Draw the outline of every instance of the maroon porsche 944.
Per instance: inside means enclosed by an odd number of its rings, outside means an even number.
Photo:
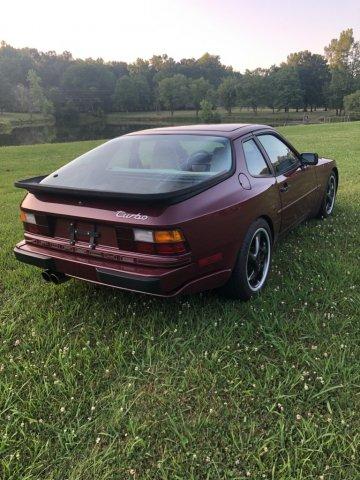
[[[300,153],[283,137],[269,126],[244,124],[218,124],[160,128],[131,133],[109,141],[70,162],[51,174],[19,181],[14,184],[29,191],[22,202],[20,215],[24,228],[24,240],[17,244],[14,251],[18,260],[41,268],[44,280],[60,283],[72,277],[108,286],[165,297],[219,288],[230,297],[246,300],[262,291],[268,277],[274,244],[282,234],[312,216],[328,217],[333,211],[339,177],[335,162],[312,153]]]

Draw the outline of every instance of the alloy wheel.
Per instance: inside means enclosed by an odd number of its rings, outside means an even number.
[[[327,186],[325,204],[326,215],[330,215],[333,209],[335,201],[336,189],[336,180],[334,175],[332,174],[329,179]]]
[[[271,243],[269,235],[265,228],[258,228],[255,232],[250,243],[247,259],[247,282],[250,289],[254,292],[259,291],[265,282],[269,270],[271,254]]]

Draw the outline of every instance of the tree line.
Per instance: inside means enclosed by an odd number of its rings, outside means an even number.
[[[209,116],[216,106],[223,106],[230,114],[234,106],[251,107],[254,112],[263,107],[286,111],[293,109],[306,111],[320,108],[333,108],[338,116],[345,110],[360,112],[360,42],[355,40],[352,29],[347,29],[325,47],[323,55],[311,53],[307,50],[289,54],[286,61],[277,66],[247,70],[243,73],[234,71],[232,67],[223,65],[219,56],[207,53],[198,59],[187,58],[177,61],[167,55],[155,55],[147,60],[139,58],[133,63],[118,61],[106,62],[102,59],[74,59],[70,52],[56,53],[52,51],[42,52],[32,48],[15,48],[2,41],[0,47],[0,111],[54,113],[56,117],[70,123],[77,120],[79,113],[88,113],[99,115],[108,112],[128,112],[167,109],[173,114],[178,109],[193,109],[197,114],[201,108]]]

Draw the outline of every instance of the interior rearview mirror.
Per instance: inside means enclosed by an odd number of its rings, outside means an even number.
[[[308,165],[316,165],[318,162],[318,158],[319,158],[317,153],[311,153],[307,152],[305,153],[301,153],[300,155],[302,163]]]

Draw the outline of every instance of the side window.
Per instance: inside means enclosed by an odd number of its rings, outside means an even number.
[[[264,134],[257,137],[263,146],[268,155],[277,175],[281,174],[291,169],[299,164],[299,160],[289,147],[280,140],[280,139],[273,135],[269,134]]]
[[[248,170],[251,175],[256,176],[269,175],[270,173],[268,166],[261,152],[253,139],[243,142],[243,148],[246,162]]]

